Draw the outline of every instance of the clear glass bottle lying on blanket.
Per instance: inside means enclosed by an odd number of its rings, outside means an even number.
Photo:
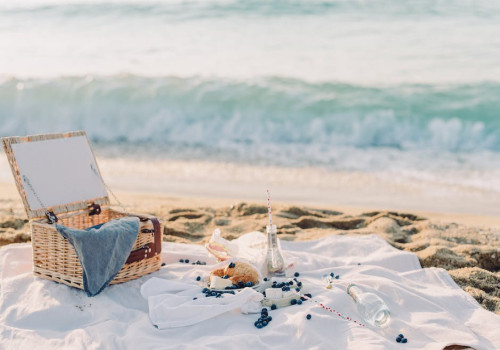
[[[389,310],[386,304],[380,297],[373,293],[365,292],[355,284],[350,284],[347,288],[347,294],[349,294],[355,302],[359,312],[364,320],[370,325],[378,327],[384,327],[389,323],[391,315]]]
[[[284,260],[279,247],[277,239],[277,229],[276,225],[267,225],[268,245],[268,249],[266,261],[268,276],[273,277],[273,276],[280,277],[285,276],[285,265]]]

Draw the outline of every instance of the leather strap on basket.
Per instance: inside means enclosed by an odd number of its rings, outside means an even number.
[[[161,252],[161,248],[162,236],[161,227],[159,221],[155,218],[150,218],[153,225],[154,237],[154,243],[149,243],[142,247],[136,250],[131,252],[126,262],[128,264],[140,261],[144,259],[148,259],[160,254]]]

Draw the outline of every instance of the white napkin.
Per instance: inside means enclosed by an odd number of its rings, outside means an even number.
[[[153,277],[141,286],[141,293],[148,301],[150,319],[157,328],[162,329],[189,326],[215,317],[231,310],[240,309],[242,313],[258,313],[261,309],[262,294],[250,288],[245,288],[234,295],[226,292],[221,298],[207,297],[201,292],[201,288],[197,285],[189,283],[177,282]]]

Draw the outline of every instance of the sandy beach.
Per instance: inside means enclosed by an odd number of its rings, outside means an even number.
[[[500,315],[500,217],[463,214],[376,210],[372,208],[348,206],[332,206],[315,204],[312,198],[310,204],[296,204],[288,202],[273,203],[274,213],[280,239],[294,241],[312,240],[329,235],[363,235],[376,233],[396,248],[415,253],[423,267],[438,267],[446,269],[457,284],[470,294],[486,309]],[[264,232],[267,218],[267,207],[261,202],[212,197],[170,196],[161,192],[154,194],[146,192],[120,190],[115,193],[128,211],[150,213],[158,216],[166,222],[163,240],[173,242],[205,244],[215,228],[219,228],[226,239],[234,239],[245,233],[257,230]],[[20,199],[14,183],[0,183],[0,245],[30,241],[29,228]]]

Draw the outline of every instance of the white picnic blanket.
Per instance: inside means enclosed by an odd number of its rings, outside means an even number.
[[[350,297],[341,288],[325,289],[321,277],[326,273],[333,272],[340,275],[339,281],[356,283],[376,293],[384,299],[392,313],[392,320],[388,327],[381,329],[360,326],[320,307],[313,301],[268,312],[274,318],[266,328],[255,329],[256,314],[244,314],[236,308],[190,326],[160,329],[153,326],[149,314],[148,301],[140,294],[141,286],[153,278],[196,286],[196,275],[205,276],[216,261],[211,260],[202,246],[171,243],[164,243],[162,255],[166,265],[158,272],[124,284],[110,286],[96,297],[88,298],[83,291],[31,276],[31,244],[14,244],[0,248],[0,349],[232,349],[437,349],[441,349],[450,344],[463,344],[479,349],[500,349],[500,317],[483,309],[454,283],[446,271],[441,269],[421,269],[416,256],[393,248],[376,235],[363,236],[330,236],[316,241],[300,242],[281,242],[287,256],[295,261],[294,271],[299,271],[304,285],[317,301],[353,319],[361,320]],[[145,297],[184,292],[160,288]],[[402,332],[408,340],[407,344],[396,343],[395,338]],[[190,265],[195,260],[206,261],[208,265]],[[187,258],[191,261],[188,265],[178,261]],[[310,320],[305,319],[307,314],[313,315]],[[170,320],[169,315],[165,314],[165,320]]]

